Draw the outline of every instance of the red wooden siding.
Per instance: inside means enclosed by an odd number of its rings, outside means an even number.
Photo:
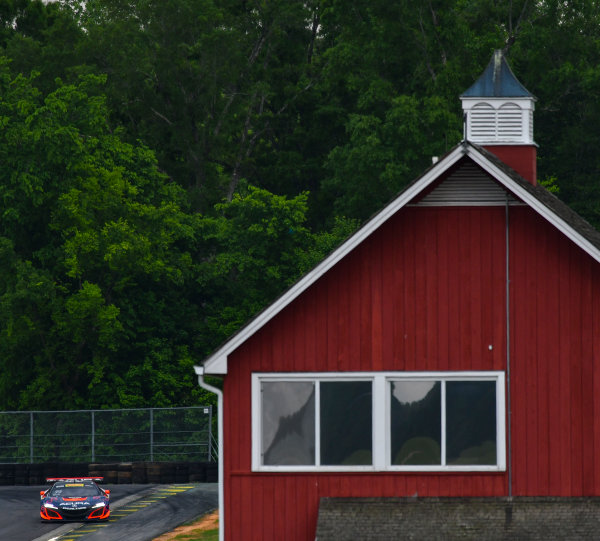
[[[505,356],[505,281],[505,243],[504,210],[409,208],[347,257],[331,272],[322,278],[232,356],[232,366],[240,370],[245,358],[260,348],[258,363],[249,367],[251,371],[317,371],[388,370],[503,369]]]
[[[280,474],[239,474],[229,477],[227,488],[230,492],[240,496],[236,498],[226,498],[229,512],[227,519],[226,538],[242,541],[313,541],[315,537],[319,498],[332,496],[355,497],[371,496],[392,497],[418,494],[418,497],[452,495],[457,488],[470,495],[484,488],[488,491],[502,493],[504,486],[504,475],[472,476],[465,487],[466,476],[447,475],[445,480],[433,475],[378,475],[377,484],[373,483],[373,474],[297,474],[292,476]],[[231,499],[238,503],[237,508],[229,505]]]
[[[595,261],[555,229],[529,209],[519,208],[511,211],[511,353],[514,495],[600,496],[600,459],[600,427],[598,395],[600,391],[600,267]]]
[[[251,373],[264,372],[506,370],[506,224],[504,208],[439,208],[411,207],[402,210],[231,355],[224,388],[226,536],[228,540],[314,540],[319,498],[327,496],[502,496],[508,494],[508,473],[300,473],[251,473]],[[600,266],[528,207],[510,207],[510,332],[513,495],[600,496]]]
[[[251,414],[250,377],[252,372],[347,371],[504,370],[506,357],[505,292],[505,209],[490,208],[406,208],[317,282],[231,356],[225,384],[225,490],[228,539],[314,540],[319,497],[328,496],[447,496],[504,495],[507,489],[506,474],[405,474],[401,473],[351,474],[312,473],[307,474],[251,473]]]

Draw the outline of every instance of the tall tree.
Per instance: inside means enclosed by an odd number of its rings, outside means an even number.
[[[314,237],[306,227],[306,195],[290,199],[257,188],[245,187],[244,192],[217,206],[212,217],[190,211],[186,191],[159,171],[154,154],[144,146],[126,143],[108,121],[103,77],[88,75],[75,84],[58,83],[47,95],[35,86],[35,77],[13,76],[5,60],[0,66],[0,157],[4,165],[0,173],[0,199],[5,203],[0,218],[0,338],[0,408],[62,408],[65,391],[72,407],[185,405],[196,402],[201,393],[194,379],[192,365],[320,258],[352,229],[342,223],[333,234]]]
[[[600,120],[600,68],[597,61],[600,50],[600,5],[592,0],[583,0],[576,2],[563,2],[556,0],[547,0],[536,4],[535,14],[524,27],[510,52],[522,79],[538,99],[535,116],[535,138],[539,146],[538,170],[541,178],[554,178],[559,190],[559,196],[596,226],[600,228],[600,187],[598,180],[600,157],[596,150],[600,142],[597,127]]]
[[[65,81],[80,69],[81,59],[78,51],[85,38],[85,33],[78,23],[76,15],[69,7],[57,2],[45,2],[41,0],[5,0],[0,3],[0,45],[4,50],[7,57],[11,59],[12,70],[28,75],[33,72],[38,72],[37,86],[49,90],[54,84],[55,78],[60,77]]]
[[[144,0],[131,3],[126,0],[89,0],[81,21],[89,35],[87,61],[108,75],[108,90],[111,106],[116,116],[127,128],[132,138],[140,138],[156,150],[161,168],[188,191],[196,208],[206,211],[223,197],[231,200],[242,178],[250,178],[256,149],[261,144],[265,149],[274,138],[274,129],[281,126],[281,118],[293,115],[292,104],[312,83],[307,59],[315,31],[308,25],[313,17],[313,8],[307,3],[281,1],[271,2],[216,2],[212,0]]]
[[[3,282],[0,288],[0,330],[2,407],[58,405],[66,389],[74,406],[116,404],[189,402],[195,391],[192,379],[189,332],[195,309],[186,301],[185,282],[195,279],[189,249],[194,246],[195,216],[186,213],[184,192],[158,171],[153,154],[143,147],[129,145],[109,130],[103,97],[96,92],[102,81],[89,75],[75,85],[61,85],[45,96],[34,86],[32,78],[11,75],[5,64],[0,74],[0,108],[3,128],[0,137],[0,155],[4,165],[0,174],[0,197],[5,204],[0,219]],[[141,365],[147,370],[141,379]]]
[[[596,225],[600,224],[596,125],[600,122],[600,73],[597,65],[600,9],[593,0],[557,1],[429,0],[422,2],[315,0],[246,0],[67,0],[45,3],[38,0],[0,0],[0,46],[5,54],[0,65],[0,200],[0,407],[21,408],[61,403],[58,389],[65,384],[74,394],[74,406],[190,404],[199,396],[190,367],[338,243],[341,239],[462,137],[459,96],[481,73],[495,48],[503,49],[519,79],[538,97],[535,137],[539,144],[539,177],[553,181],[563,198]]]

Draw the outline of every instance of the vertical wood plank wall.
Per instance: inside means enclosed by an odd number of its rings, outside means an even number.
[[[224,388],[226,536],[227,540],[314,540],[319,498],[341,496],[505,496],[508,490],[508,473],[347,473],[251,473],[251,377],[252,372],[506,370],[506,224],[504,208],[406,207],[231,355]],[[600,266],[527,207],[510,208],[511,339],[513,495],[600,495],[600,417],[600,367]]]
[[[512,383],[514,495],[600,496],[600,330],[600,265],[553,227],[526,207],[511,210],[510,226],[511,264],[511,355]]]

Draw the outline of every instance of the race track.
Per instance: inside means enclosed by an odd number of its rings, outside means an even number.
[[[107,524],[89,523],[44,524],[39,521],[39,492],[48,486],[0,486],[0,539],[4,541],[107,541],[150,541],[161,534],[217,508],[217,485],[213,483],[190,483],[166,485],[101,485],[111,490],[111,519]]]

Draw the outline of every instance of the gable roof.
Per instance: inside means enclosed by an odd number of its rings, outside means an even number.
[[[501,50],[496,50],[493,55],[488,65],[482,74],[473,85],[466,90],[460,97],[462,98],[481,97],[508,98],[509,97],[535,98],[516,78],[508,64]]]
[[[227,357],[260,329],[302,293],[401,209],[427,193],[441,177],[451,173],[453,168],[462,160],[470,160],[502,186],[517,200],[529,206],[559,230],[594,259],[600,263],[600,232],[595,229],[566,205],[540,185],[535,186],[520,176],[492,153],[467,141],[463,141],[432,166],[420,177],[403,190],[395,199],[374,216],[311,271],[305,275],[270,305],[252,319],[205,360],[202,366],[195,366],[196,374],[227,374]]]

